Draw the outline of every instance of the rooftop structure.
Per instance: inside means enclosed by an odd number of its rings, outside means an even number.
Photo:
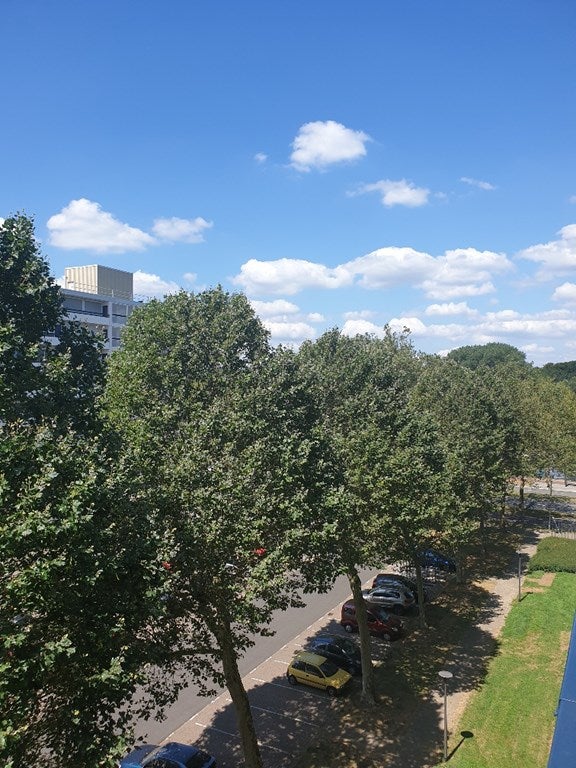
[[[65,269],[65,286],[61,289],[63,296],[63,306],[69,318],[76,321],[102,338],[107,355],[120,347],[122,330],[135,306],[139,304],[133,297],[133,273],[98,265],[89,266],[69,267]],[[58,337],[58,328],[51,335],[52,341]]]

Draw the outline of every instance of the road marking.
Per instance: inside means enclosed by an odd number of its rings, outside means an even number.
[[[260,707],[252,706],[251,709],[261,711],[278,716],[283,717],[292,721],[302,723],[314,728],[320,728],[320,726],[318,725],[302,719],[288,715],[284,713],[275,711]]]

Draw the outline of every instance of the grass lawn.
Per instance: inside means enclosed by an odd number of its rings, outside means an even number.
[[[459,732],[468,731],[474,735],[462,742],[449,761],[454,768],[545,768],[555,723],[554,713],[556,709],[576,603],[576,574],[559,573],[544,578],[544,572],[529,573],[524,584],[525,596],[512,607],[503,630],[499,652],[490,663],[485,681],[469,703],[452,738],[456,742]],[[545,579],[554,579],[548,586]]]
[[[473,628],[494,608],[487,585],[514,562],[518,542],[511,532],[494,531],[488,558],[479,554],[469,557],[466,584],[452,583],[427,609],[429,628],[421,631],[414,619],[405,639],[394,644],[375,670],[380,703],[367,709],[359,700],[359,687],[335,704],[328,719],[324,719],[315,739],[292,764],[293,768],[417,768],[441,765],[442,728],[437,706],[429,702],[430,691],[438,691],[438,670],[447,665],[474,692],[449,742],[450,764],[455,768],[545,768],[555,723],[554,719],[576,603],[576,574],[533,572],[524,579],[524,598],[512,607],[499,641]],[[472,738],[460,739],[462,730],[472,734]]]

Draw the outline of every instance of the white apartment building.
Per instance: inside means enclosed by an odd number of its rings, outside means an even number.
[[[98,265],[89,266],[69,267],[65,269],[65,283],[62,289],[64,307],[70,319],[77,321],[83,326],[97,334],[103,339],[105,352],[109,354],[120,347],[122,330],[135,306],[141,303],[133,299],[133,273]],[[58,337],[57,328],[52,337]]]

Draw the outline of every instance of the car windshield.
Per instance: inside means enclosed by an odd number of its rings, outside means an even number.
[[[352,641],[346,638],[337,637],[333,640],[343,652],[348,656],[355,656],[358,650],[356,644]]]
[[[331,661],[326,659],[320,666],[320,670],[325,677],[330,677],[336,674],[339,669],[336,664]]]

